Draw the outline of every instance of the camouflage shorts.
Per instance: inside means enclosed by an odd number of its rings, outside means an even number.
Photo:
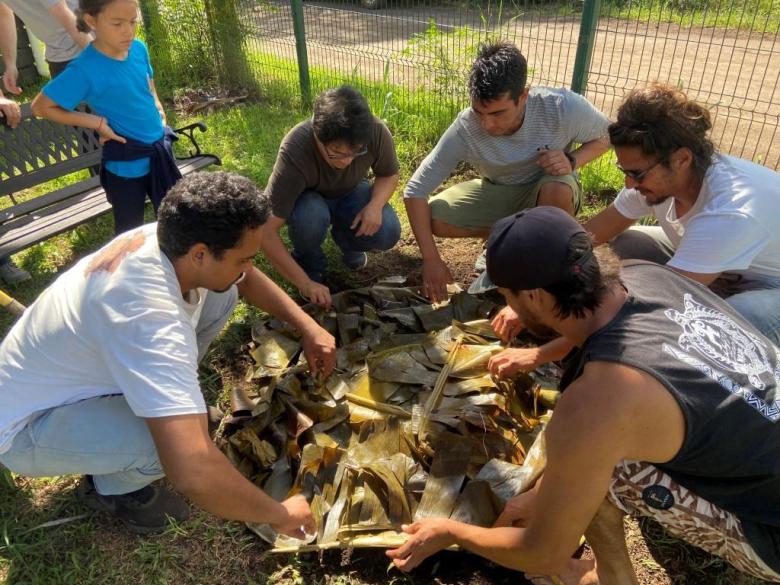
[[[615,468],[608,494],[609,501],[629,515],[649,517],[657,521],[671,534],[714,555],[721,557],[741,571],[760,579],[773,582],[780,581],[780,575],[769,567],[758,555],[746,539],[741,523],[735,515],[712,504],[675,482],[671,477],[652,465],[640,462],[624,461]]]

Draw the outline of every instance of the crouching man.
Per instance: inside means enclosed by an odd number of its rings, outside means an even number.
[[[777,394],[780,365],[777,348],[712,291],[666,267],[636,260],[621,267],[615,255],[604,247],[593,250],[589,235],[564,210],[542,206],[507,217],[494,225],[487,245],[487,273],[526,326],[537,335],[563,335],[579,349],[569,358],[561,386],[565,390],[547,429],[547,468],[532,490],[509,501],[495,528],[481,528],[445,519],[425,519],[408,526],[409,541],[388,554],[399,568],[409,571],[433,553],[454,543],[506,566],[536,574],[557,575],[565,583],[637,584],[623,535],[623,514],[653,517],[672,534],[721,557],[748,574],[770,581],[780,581],[780,405]],[[594,550],[596,562],[570,560],[583,532]]]
[[[166,196],[159,210],[159,221],[121,235],[99,251],[83,259],[57,279],[23,315],[0,345],[0,463],[14,472],[30,476],[85,474],[79,492],[89,506],[112,513],[134,532],[147,533],[164,529],[168,516],[183,520],[189,510],[181,496],[150,483],[166,475],[176,490],[207,511],[224,518],[272,524],[280,533],[301,536],[302,529],[314,528],[309,505],[301,495],[278,504],[239,473],[209,439],[205,403],[199,387],[197,368],[209,345],[229,319],[240,292],[247,301],[296,326],[302,335],[304,354],[313,373],[329,374],[334,364],[335,341],[252,263],[262,244],[269,208],[267,200],[249,180],[229,173],[196,173],[183,178]]]

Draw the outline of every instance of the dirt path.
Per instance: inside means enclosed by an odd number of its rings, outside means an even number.
[[[596,33],[587,96],[608,115],[612,115],[626,91],[645,81],[655,79],[679,85],[712,108],[716,121],[713,137],[723,151],[761,162],[776,169],[780,164],[780,145],[774,144],[780,119],[780,44],[777,33],[762,33],[765,23],[752,14],[755,33],[676,24],[601,18]],[[466,76],[472,48],[489,30],[515,41],[529,60],[531,84],[569,87],[573,75],[580,16],[553,17],[527,13],[511,18],[506,14],[498,27],[496,9],[484,8],[482,12],[416,3],[413,7],[401,2],[379,10],[366,10],[353,4],[318,1],[304,4],[308,57],[311,66],[326,67],[347,75],[352,73],[377,81],[386,76],[391,82],[405,88],[441,83],[447,69],[456,87]],[[258,48],[288,59],[295,59],[295,43],[289,2],[273,2],[246,8],[243,18]],[[437,51],[418,50],[404,54],[410,39],[426,30],[433,19],[442,32],[458,32],[437,43]]]

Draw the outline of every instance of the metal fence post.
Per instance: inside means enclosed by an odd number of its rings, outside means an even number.
[[[584,5],[581,20],[573,75],[571,85],[571,89],[580,94],[584,94],[587,84],[588,74],[592,59],[596,29],[601,7],[601,0],[584,0]]]
[[[304,105],[308,106],[311,102],[311,90],[307,50],[306,44],[303,7],[302,0],[291,0],[291,5],[293,20],[293,25],[296,42],[296,49],[299,73],[299,78],[302,98]]]

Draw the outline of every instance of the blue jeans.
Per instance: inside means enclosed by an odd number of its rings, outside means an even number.
[[[294,208],[288,220],[288,234],[293,247],[292,256],[304,270],[311,279],[317,282],[323,282],[327,261],[322,247],[330,227],[333,239],[342,252],[347,264],[362,253],[372,250],[387,250],[393,247],[400,237],[400,222],[395,212],[389,204],[385,205],[382,211],[382,223],[380,229],[372,236],[355,236],[356,229],[350,229],[356,215],[369,203],[371,196],[371,187],[368,181],[362,181],[350,192],[338,198],[325,198],[315,191],[304,191],[297,200]]]
[[[70,474],[92,474],[97,492],[104,495],[117,495],[135,491],[164,476],[155,445],[145,420],[135,415],[122,394],[114,394],[84,400],[39,412],[15,437],[9,451],[0,455],[0,464],[17,473],[34,477]],[[237,289],[233,287],[225,293],[208,293],[196,331],[200,360],[204,357],[209,345],[226,323],[237,302]]]
[[[724,297],[728,304],[775,344],[780,346],[780,278],[767,276],[760,278],[740,278],[732,284],[725,282],[722,287],[717,279],[711,287],[717,293]],[[665,264],[674,254],[674,247],[659,226],[634,226],[619,235],[610,243],[618,256],[624,259],[639,259],[651,261],[660,264]],[[731,280],[729,274],[724,273],[723,281]]]

